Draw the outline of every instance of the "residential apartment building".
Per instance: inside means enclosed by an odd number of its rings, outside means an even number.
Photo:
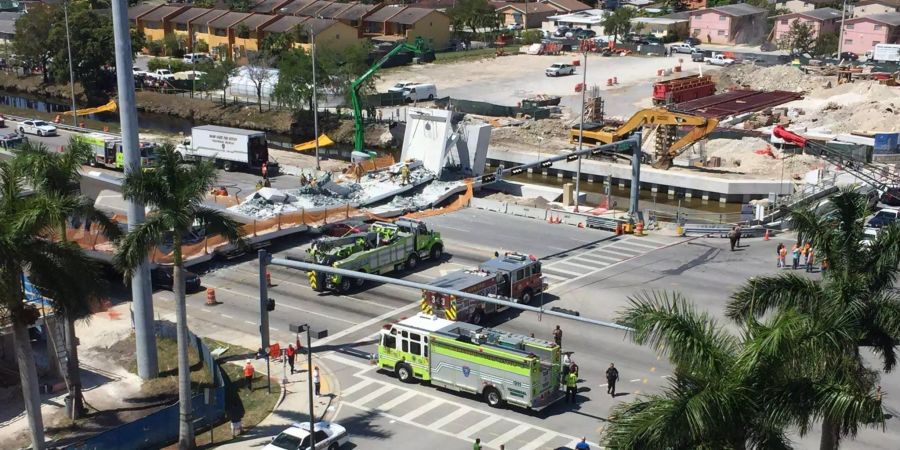
[[[773,41],[777,42],[790,32],[791,27],[794,22],[804,23],[810,27],[814,38],[823,34],[839,32],[839,26],[841,18],[841,11],[831,8],[820,8],[810,11],[794,13],[776,16],[773,35]]]
[[[873,50],[875,45],[883,43],[900,43],[900,12],[893,12],[852,18],[845,21],[844,26],[842,47],[843,51],[856,53],[861,55]]]
[[[900,0],[863,0],[852,7],[852,16],[855,18],[869,16],[877,14],[885,14],[900,11]]]
[[[698,10],[690,12],[690,26],[691,36],[697,38],[706,43],[719,44],[736,44],[755,43],[765,39],[769,32],[767,21],[768,11],[748,4],[733,4]]]

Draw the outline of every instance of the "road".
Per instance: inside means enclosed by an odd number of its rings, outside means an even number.
[[[358,448],[387,449],[414,439],[419,447],[463,448],[479,436],[489,449],[504,443],[510,448],[571,448],[581,435],[596,443],[612,405],[662,389],[672,371],[667,361],[650,350],[630,343],[623,332],[530,313],[505,312],[491,323],[509,331],[550,339],[552,328],[559,323],[564,331],[563,350],[573,352],[581,375],[578,406],[557,404],[537,414],[518,409],[490,409],[480,399],[420,385],[400,383],[394,376],[380,372],[364,358],[375,350],[373,338],[384,323],[417,313],[419,293],[387,284],[347,295],[320,295],[309,289],[304,272],[270,266],[274,287],[268,291],[278,304],[270,319],[273,340],[285,343],[295,340],[287,327],[292,323],[308,323],[328,330],[330,335],[313,345],[338,380],[340,400],[334,419],[349,426]],[[447,253],[441,262],[428,262],[415,274],[400,274],[403,279],[426,282],[458,268],[471,267],[498,251],[521,251],[541,257],[549,291],[543,298],[545,306],[577,310],[583,316],[610,322],[627,303],[629,297],[643,291],[678,291],[725,326],[733,329],[722,314],[728,295],[750,276],[775,272],[772,252],[776,243],[749,239],[738,252],[729,252],[726,239],[687,239],[658,236],[617,238],[606,232],[552,224],[465,208],[453,213],[428,219],[429,226],[443,234]],[[257,348],[258,266],[251,258],[228,266],[212,264],[201,269],[205,286],[215,288],[220,305],[207,308],[203,292],[192,294],[187,301],[192,328],[201,334],[238,334],[247,338],[247,346]],[[844,448],[889,449],[900,439],[896,418],[889,419],[886,432],[864,430],[856,440],[845,443]],[[620,395],[612,399],[606,392],[603,372],[612,361],[621,372]],[[301,256],[310,236],[300,236],[273,249],[280,256]],[[890,394],[900,391],[900,378],[894,373],[882,378],[889,408],[896,410],[900,405]],[[156,309],[162,317],[173,318],[172,293],[162,292],[156,295]],[[798,448],[817,448],[816,431],[810,436],[798,440]]]

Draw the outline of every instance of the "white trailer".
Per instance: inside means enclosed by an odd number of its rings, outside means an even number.
[[[268,176],[276,175],[278,171],[278,164],[275,160],[269,161],[266,132],[210,125],[206,125],[192,128],[191,137],[185,138],[181,145],[177,145],[177,151],[183,155],[186,160],[208,160],[227,171],[241,170],[260,173],[265,163]]]
[[[873,47],[872,60],[879,62],[893,62],[897,63],[900,62],[900,44],[878,44]]]

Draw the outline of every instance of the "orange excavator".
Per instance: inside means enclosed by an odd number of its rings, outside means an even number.
[[[591,145],[606,144],[622,140],[640,127],[649,126],[656,126],[656,158],[652,165],[654,168],[668,170],[673,164],[673,160],[688,146],[708,136],[718,125],[717,119],[698,116],[670,111],[664,108],[649,108],[637,112],[628,121],[614,129],[600,127],[592,129],[585,128],[583,132],[583,143]],[[580,133],[579,125],[570,128],[569,134],[571,143],[575,144],[579,142]],[[676,128],[683,126],[692,127],[689,132],[680,138],[676,137]]]

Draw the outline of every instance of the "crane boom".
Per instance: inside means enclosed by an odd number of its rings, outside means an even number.
[[[361,104],[359,96],[359,88],[380,69],[390,58],[404,50],[409,50],[416,54],[422,54],[426,49],[426,43],[421,37],[417,37],[412,45],[405,42],[399,44],[392,49],[384,56],[376,62],[363,74],[352,82],[350,87],[351,99],[354,115],[355,132],[354,139],[354,149],[357,151],[363,151],[364,143],[364,126],[361,111]]]

